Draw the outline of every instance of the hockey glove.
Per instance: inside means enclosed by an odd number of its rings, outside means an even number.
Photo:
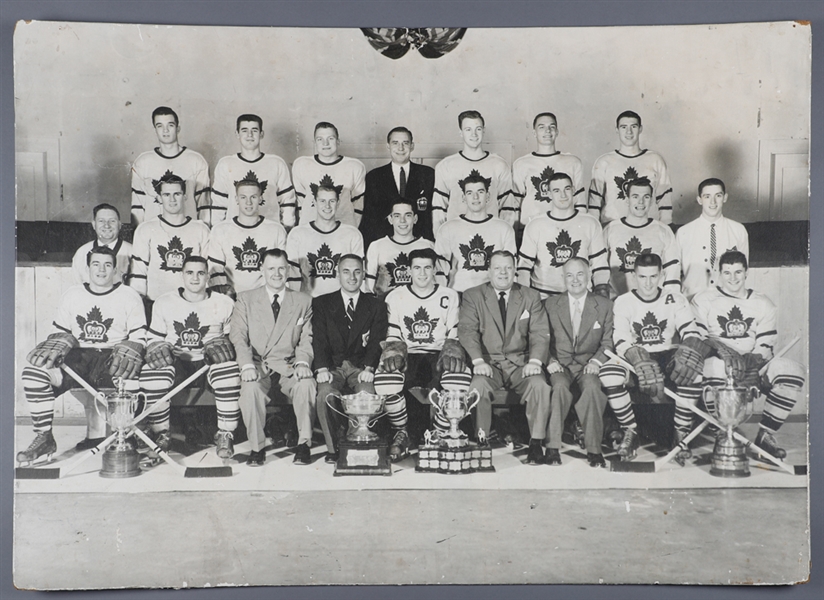
[[[703,374],[703,366],[705,358],[711,353],[712,349],[705,341],[695,336],[684,338],[666,367],[672,381],[677,385],[688,385],[692,383]]]
[[[146,362],[151,369],[160,369],[174,364],[174,355],[172,349],[172,344],[163,340],[150,343],[146,352]]]
[[[381,370],[385,372],[404,372],[406,368],[407,350],[406,344],[402,341],[382,341],[381,346],[383,351],[381,356],[380,363]]]
[[[743,356],[719,340],[711,339],[706,340],[711,346],[717,356],[723,360],[727,374],[731,374],[733,378],[736,382],[740,382],[746,369],[746,362]]]
[[[754,386],[758,388],[763,387],[763,382],[766,378],[766,373],[763,381],[759,374],[761,368],[767,361],[762,355],[754,353],[747,353],[742,356],[746,366],[740,384],[747,387]],[[767,389],[771,386],[767,385]]]
[[[205,344],[203,350],[205,359],[208,364],[218,364],[235,360],[236,356],[235,350],[233,346],[226,336],[220,336],[211,340]]]
[[[78,341],[71,333],[55,333],[50,335],[47,339],[36,346],[27,356],[27,361],[34,366],[48,369],[58,367],[62,362],[71,349],[78,346]]]
[[[605,284],[598,284],[593,287],[593,293],[601,296],[608,299],[610,298],[610,288],[609,284],[603,283]]]
[[[439,373],[460,373],[464,371],[465,367],[465,353],[463,348],[458,340],[450,339],[446,339],[437,361],[435,370]]]
[[[218,293],[228,296],[234,300],[236,300],[236,293],[232,286],[227,284],[222,284],[210,287],[212,291]]]
[[[625,352],[625,358],[635,369],[639,385],[639,391],[648,395],[654,398],[659,398],[663,397],[664,391],[664,378],[658,365],[650,356],[646,350],[638,346],[632,346]]]
[[[390,288],[392,279],[386,266],[384,265],[379,265],[374,290],[375,295],[380,296],[386,293]]]
[[[114,346],[112,351],[109,368],[109,374],[114,378],[134,379],[138,377],[142,365],[145,348],[141,343],[124,340]]]

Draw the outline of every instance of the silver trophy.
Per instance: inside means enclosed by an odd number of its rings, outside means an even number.
[[[431,404],[439,414],[449,421],[450,429],[446,434],[446,445],[453,447],[462,447],[468,445],[468,438],[459,428],[460,421],[464,419],[477,404],[481,398],[478,391],[474,389],[467,393],[461,390],[445,390],[441,392],[433,388],[429,394],[428,398]]]
[[[327,394],[326,403],[333,411],[347,419],[350,423],[350,429],[347,436],[348,441],[360,443],[376,441],[380,437],[369,429],[381,417],[385,414],[385,398],[375,394],[362,391],[355,394],[341,395],[333,393]],[[343,413],[334,407],[329,398],[334,397],[339,399],[343,408]]]
[[[756,386],[745,387],[736,385],[731,371],[728,367],[726,385],[722,387],[705,386],[703,392],[704,404],[716,419],[725,429],[725,434],[717,438],[714,447],[710,474],[719,477],[746,477],[750,475],[745,446],[734,438],[733,430],[753,413],[753,400],[760,392]]]
[[[133,425],[141,400],[145,401],[145,396],[142,392],[134,393],[125,390],[125,379],[119,378],[114,381],[117,388],[104,396],[103,402],[106,407],[105,414],[101,413],[100,402],[95,402],[95,409],[101,417],[105,419],[116,435],[115,441],[108,446],[102,456],[103,463],[99,476],[106,478],[127,478],[139,475],[141,471],[139,466],[140,457],[135,447],[127,438],[128,433]]]

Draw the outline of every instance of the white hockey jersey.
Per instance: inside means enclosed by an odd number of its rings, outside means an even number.
[[[634,290],[615,299],[613,308],[614,314],[614,330],[613,337],[617,354],[623,356],[631,346],[639,346],[651,353],[666,351],[676,346],[682,340],[690,336],[701,336],[695,323],[692,311],[685,297],[675,290],[660,290],[654,300],[643,300]]]
[[[132,168],[132,214],[136,216],[141,223],[160,216],[162,212],[162,205],[154,187],[155,183],[166,174],[174,174],[186,181],[186,200],[184,204],[184,214],[193,217],[197,216],[200,205],[210,205],[209,194],[210,190],[209,167],[202,155],[183,146],[177,156],[169,157],[162,155],[159,148],[140,154],[135,161]]]
[[[89,274],[87,260],[88,255],[92,249],[98,247],[97,241],[94,240],[82,245],[75,253],[72,260],[72,271],[75,284],[89,283]],[[119,239],[112,245],[106,245],[114,250],[116,255],[115,276],[114,281],[118,283],[123,281],[124,277],[128,278],[130,267],[130,260],[132,252],[132,244]]]
[[[345,224],[358,227],[363,213],[366,168],[358,159],[341,156],[334,163],[328,164],[322,163],[316,155],[299,157],[293,162],[292,175],[298,206],[298,225],[304,225],[316,219],[315,192],[319,185],[335,187],[340,190],[340,199],[335,217]]]
[[[457,339],[457,325],[459,317],[459,297],[457,292],[449,288],[437,285],[427,297],[420,297],[408,286],[399,287],[387,294],[385,301],[387,306],[389,323],[386,340],[400,340],[406,343],[409,354],[416,354],[440,352],[446,339]]]
[[[260,269],[262,261],[262,254],[268,249],[285,249],[287,235],[283,226],[261,216],[256,225],[246,226],[239,223],[237,217],[216,224],[212,229],[208,242],[210,275],[210,286],[230,285],[236,293],[256,288],[265,283]]]
[[[418,238],[406,243],[398,243],[390,236],[386,236],[371,243],[367,249],[365,269],[364,291],[381,295],[396,288],[411,283],[411,276],[409,255],[413,250],[429,248],[434,250],[434,243],[424,238]],[[436,277],[436,282],[445,285],[446,279],[442,271],[437,270]]]
[[[622,186],[627,181],[646,176],[652,184],[654,201],[650,207],[649,216],[666,224],[672,223],[672,187],[666,163],[661,155],[651,150],[644,150],[634,156],[626,156],[616,150],[598,157],[593,166],[588,198],[589,213],[599,218],[604,224],[628,215],[628,201]]]
[[[583,169],[581,160],[576,156],[566,153],[557,152],[550,154],[541,154],[534,152],[515,160],[512,169],[512,185],[515,202],[519,208],[520,222],[525,226],[533,217],[546,215],[551,201],[548,186],[549,178],[556,173],[565,173],[571,177],[574,191],[574,206],[583,212],[587,211],[587,195],[583,180]]]
[[[337,227],[330,232],[319,231],[313,221],[307,224],[298,226],[292,229],[287,236],[286,249],[292,269],[289,279],[289,287],[296,291],[302,291],[315,297],[341,289],[337,275],[337,267],[340,257],[345,254],[353,254],[364,257],[363,236],[356,227],[338,222]]]
[[[611,222],[604,227],[603,233],[610,269],[610,281],[612,293],[616,296],[637,288],[633,269],[636,257],[642,254],[656,254],[662,258],[664,278],[661,286],[665,289],[673,289],[680,292],[680,252],[675,237],[669,226],[650,218],[644,225],[634,226],[627,223],[625,217]]]

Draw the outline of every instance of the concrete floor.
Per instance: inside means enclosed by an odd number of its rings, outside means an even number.
[[[224,584],[261,585],[383,583],[704,583],[788,583],[808,578],[807,489],[706,489],[702,490],[484,491],[443,490],[439,491],[187,492],[136,494],[18,494],[15,500],[15,585],[20,588],[57,589],[140,587],[195,587]]]

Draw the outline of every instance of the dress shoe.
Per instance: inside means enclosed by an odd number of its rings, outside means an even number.
[[[545,458],[545,464],[552,465],[562,465],[560,453],[558,449],[552,448],[547,448]]]
[[[533,440],[530,443],[526,459],[526,465],[539,465],[544,463],[545,461],[543,449],[540,441]]]
[[[326,463],[330,463],[332,464],[337,463],[339,456],[339,452],[335,451],[331,452],[327,452],[326,456],[325,457],[325,461]]]
[[[263,466],[265,462],[265,451],[262,449],[255,451],[250,451],[249,456],[247,459],[246,464],[254,467]]]
[[[602,454],[598,454],[587,452],[587,460],[590,467],[597,468],[606,468],[606,463],[604,458]]]
[[[296,447],[295,454],[293,462],[297,464],[304,465],[309,465],[311,462],[311,455],[309,446],[305,443],[301,443]]]

